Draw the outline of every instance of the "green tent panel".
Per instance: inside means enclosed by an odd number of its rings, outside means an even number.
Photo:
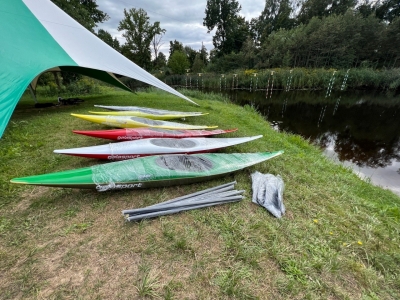
[[[150,74],[113,49],[65,13],[49,0],[14,0],[10,1],[2,0],[0,4],[0,29],[2,40],[0,51],[0,139],[3,134],[17,103],[30,83],[35,87],[38,76],[48,70],[60,70],[77,73],[95,78],[126,90],[130,90],[113,75],[118,74],[141,81],[164,90],[193,103],[197,104]]]

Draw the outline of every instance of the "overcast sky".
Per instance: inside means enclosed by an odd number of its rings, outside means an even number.
[[[202,42],[209,52],[213,48],[212,41],[213,32],[207,35],[207,29],[202,24],[205,16],[206,0],[97,0],[98,8],[109,15],[110,19],[106,22],[99,24],[98,29],[103,29],[109,32],[113,36],[117,38],[121,44],[125,43],[122,33],[117,30],[119,22],[124,18],[123,10],[133,8],[137,9],[141,8],[145,10],[150,18],[151,24],[159,20],[161,28],[166,29],[166,32],[162,39],[162,44],[161,51],[168,56],[169,50],[169,42],[176,40],[180,42],[185,46],[189,46],[197,51],[201,48]],[[265,4],[265,0],[239,0],[241,7],[240,15],[244,16],[249,22],[251,18],[260,16]]]

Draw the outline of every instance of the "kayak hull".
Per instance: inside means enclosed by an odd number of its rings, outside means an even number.
[[[137,117],[131,116],[114,116],[108,115],[104,116],[96,115],[92,115],[70,114],[73,116],[92,122],[109,126],[113,127],[126,128],[130,128],[145,127],[167,129],[182,130],[186,129],[190,130],[195,129],[202,129],[215,128],[219,126],[193,125],[191,125],[173,122],[163,121]]]
[[[89,131],[85,131],[73,130],[74,133],[93,137],[106,139],[118,141],[124,141],[145,139],[152,138],[177,138],[200,137],[205,137],[234,132],[238,130],[236,129],[222,130],[218,129],[212,130],[176,130],[153,128],[121,128],[123,129],[99,130]]]
[[[94,189],[101,191],[124,189],[139,189],[192,183],[204,181],[231,174],[250,166],[260,163],[277,156],[283,153],[283,151],[275,152],[245,153],[220,154],[216,153],[185,155],[159,155],[97,165],[90,167],[33,176],[12,179],[10,183],[56,187]]]
[[[188,154],[212,152],[223,148],[248,142],[261,138],[262,134],[258,136],[237,138],[185,138],[181,139],[167,138],[160,138],[146,139],[131,141],[126,141],[118,143],[112,143],[96,146],[75,148],[54,150],[54,153],[77,156],[90,158],[110,160],[123,160],[136,158],[153,155],[180,154]]]
[[[21,184],[63,188],[86,189],[94,189],[100,191],[131,189],[137,190],[153,188],[164,187],[179,185],[183,185],[197,183],[211,180],[219,178],[223,176],[227,176],[231,175],[235,173],[234,171],[227,173],[207,176],[199,177],[181,178],[160,180],[154,181],[148,181],[134,182],[130,181],[126,182],[120,182],[113,184],[109,184],[97,185],[93,183],[77,184],[53,183],[37,184],[25,183],[21,183]],[[10,181],[13,183],[18,183],[16,182]]]
[[[113,111],[120,111],[118,112],[125,111],[132,111],[151,114],[154,115],[185,115],[189,114],[192,116],[202,115],[204,113],[200,112],[188,112],[176,111],[157,109],[145,107],[135,106],[110,106],[98,105],[94,105],[94,107],[101,108]]]
[[[97,115],[102,115],[123,116],[133,116],[146,118],[154,120],[166,120],[179,119],[183,119],[187,117],[190,117],[206,115],[209,113],[185,113],[181,112],[180,114],[172,114],[164,113],[156,114],[152,114],[151,111],[147,113],[146,112],[136,111],[113,111],[103,112],[93,111],[89,111],[89,113]]]

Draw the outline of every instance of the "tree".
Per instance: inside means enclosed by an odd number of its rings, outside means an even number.
[[[99,29],[97,33],[97,36],[106,43],[110,46],[116,50],[120,52],[121,51],[121,47],[118,40],[115,38],[113,38],[109,32],[105,30],[101,29]]]
[[[172,71],[173,73],[178,74],[184,74],[189,67],[189,62],[186,55],[183,51],[177,50],[175,51],[174,51],[172,55],[169,57],[168,66]]]
[[[363,3],[359,3],[356,9],[362,16],[366,18],[367,17],[374,14],[376,9],[373,3],[372,3],[368,0],[364,0]]]
[[[256,48],[255,43],[253,39],[249,37],[243,45],[242,51],[243,55],[244,63],[246,68],[251,69],[255,67],[256,63]]]
[[[140,66],[145,69],[149,69],[151,65],[151,53],[150,46],[154,36],[165,33],[165,29],[160,28],[160,22],[155,22],[154,24],[150,24],[148,14],[142,9],[138,9],[132,8],[128,10],[124,9],[124,19],[120,21],[118,28],[119,31],[124,31],[122,35],[126,40],[123,53],[130,59]],[[132,54],[127,55],[127,51]]]
[[[174,42],[170,41],[169,57],[170,56],[175,52],[173,51],[182,51],[183,53],[184,49],[183,45],[182,43],[177,41],[177,40],[172,41]]]
[[[258,43],[266,39],[273,31],[277,31],[281,28],[287,29],[291,29],[294,25],[294,20],[290,17],[292,12],[292,8],[289,0],[266,0],[264,9],[261,14],[259,18],[254,19],[251,21],[253,30],[255,34],[255,39]]]
[[[192,68],[192,72],[197,73],[201,73],[203,70],[205,66],[205,65],[202,59],[201,58],[199,53],[196,54],[191,70]]]
[[[154,69],[163,69],[167,64],[167,59],[164,53],[163,52],[159,52],[157,57],[154,61],[153,63],[154,65]]]
[[[363,66],[374,67],[395,67],[400,56],[398,51],[399,47],[398,28],[400,21],[396,24],[388,24],[371,15],[367,17],[355,11],[349,10],[341,16],[335,14],[322,18],[314,17],[306,24],[301,24],[290,30],[281,29],[271,34],[261,46],[257,61],[260,67],[275,67],[284,66],[314,68],[335,68],[344,69]],[[246,53],[251,52],[246,49]]]
[[[155,61],[158,57],[160,47],[164,44],[161,42],[162,38],[162,34],[155,34],[153,38],[151,44],[153,49]],[[166,31],[162,32],[165,33]]]
[[[400,36],[399,32],[400,24],[400,17],[393,20],[387,27],[383,35],[382,48],[382,54],[385,56],[381,59],[384,59],[383,65],[388,67],[395,68],[400,68],[400,51],[399,53],[400,45]]]
[[[239,52],[249,32],[249,25],[244,18],[238,15],[238,14],[242,8],[236,0],[208,0],[205,12],[206,16],[203,20],[203,25],[207,27],[209,33],[215,28],[217,28],[216,32],[213,38],[213,45],[217,50],[219,56],[233,52]]]
[[[393,21],[396,17],[400,17],[400,4],[399,0],[385,0],[381,3],[378,1],[376,5],[376,16],[382,20],[388,21],[389,23]]]
[[[300,10],[298,17],[298,22],[305,24],[309,22],[313,17],[318,17],[320,18],[335,14],[340,15],[344,14],[349,8],[353,8],[357,5],[357,0],[306,0],[303,4]]]
[[[243,52],[237,52],[239,53],[230,52],[232,53],[228,54],[222,56],[217,59],[212,58],[207,68],[207,70],[213,72],[223,72],[221,73],[230,72],[245,67],[244,58]]]
[[[184,51],[188,59],[189,63],[189,67],[191,68],[195,60],[197,53],[197,51],[193,49],[189,46],[185,46],[184,49]]]
[[[208,59],[208,53],[206,48],[202,43],[202,46],[200,50],[199,51],[199,56],[202,61],[203,61],[204,65],[207,65],[209,60]]]
[[[87,29],[93,32],[97,24],[108,20],[109,16],[102,11],[98,9],[98,5],[96,4],[96,0],[50,0],[55,4]]]

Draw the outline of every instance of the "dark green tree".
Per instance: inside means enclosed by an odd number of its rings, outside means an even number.
[[[389,24],[384,32],[381,44],[382,45],[381,52],[381,56],[382,54],[381,60],[383,60],[383,66],[391,68],[400,68],[400,50],[399,52],[400,46],[400,17],[396,18]]]
[[[376,5],[376,15],[379,19],[384,20],[390,23],[391,22],[397,17],[400,17],[400,1],[398,0],[385,0],[381,2],[378,1]]]
[[[203,25],[205,25],[210,33],[215,27],[216,29],[215,35],[213,37],[213,44],[217,51],[217,55],[219,56],[233,52],[239,52],[244,42],[249,34],[249,25],[243,17],[239,16],[239,14],[241,7],[236,0],[208,0],[207,3],[205,12],[206,16],[203,20]]]
[[[250,35],[250,25],[248,21],[246,21],[244,17],[239,16],[236,20],[236,27],[232,34],[233,44],[227,43],[227,48],[227,52],[230,50],[236,53],[240,52],[245,42]]]
[[[259,17],[252,20],[251,22],[254,35],[254,39],[258,42],[266,39],[273,31],[277,31],[281,28],[287,29],[291,29],[294,25],[295,20],[291,18],[292,10],[290,0],[266,0],[264,9]]]
[[[119,31],[123,31],[123,36],[126,40],[126,43],[123,48],[124,48],[122,53],[141,67],[148,70],[151,68],[151,43],[155,35],[160,35],[166,31],[160,27],[160,22],[150,23],[150,19],[145,11],[141,9],[132,8],[128,10],[124,9],[124,19],[120,21],[118,28]]]
[[[184,47],[182,43],[176,40],[172,41],[174,42],[170,41],[169,57],[170,56],[175,52],[173,51],[179,51],[183,52],[184,51]]]
[[[271,34],[261,46],[257,62],[259,67],[280,67],[335,68],[370,67],[374,68],[383,66],[390,67],[396,66],[399,55],[398,47],[400,47],[396,38],[398,32],[392,24],[388,25],[372,15],[366,17],[349,9],[345,14],[341,15],[334,14],[323,18],[314,17],[306,24],[301,24],[290,30],[281,29]]]
[[[190,65],[186,55],[183,51],[177,50],[173,52],[173,53],[169,58],[168,62],[168,66],[174,74],[184,74],[189,67]]]
[[[335,14],[340,15],[344,14],[347,10],[356,6],[358,0],[306,0],[301,7],[300,11],[297,18],[298,23],[302,23],[305,24],[309,22],[313,17],[318,17],[320,18]]]
[[[163,69],[166,67],[167,63],[167,59],[164,53],[163,52],[159,52],[156,59],[155,59],[153,63],[154,65],[154,69],[158,70]]]
[[[221,73],[230,72],[236,70],[240,68],[245,68],[246,66],[244,58],[244,52],[240,52],[236,53],[232,52],[228,54],[221,56],[216,59],[213,57],[207,67],[207,70],[211,72],[223,72]]]
[[[184,51],[188,59],[189,63],[189,67],[192,68],[192,66],[195,60],[197,53],[198,52],[189,46],[185,46],[184,49]]]
[[[205,65],[202,59],[201,58],[199,53],[197,53],[195,57],[194,61],[191,68],[192,72],[197,73],[201,73],[205,67]]]
[[[108,20],[109,16],[102,11],[98,9],[98,4],[97,6],[96,0],[50,0],[55,4],[82,25],[89,30],[93,32],[97,24]]]
[[[375,4],[368,0],[365,0],[361,3],[360,1],[356,9],[356,11],[362,15],[363,17],[367,17],[371,15],[375,14],[376,9]]]
[[[119,41],[115,38],[113,38],[109,32],[105,30],[101,29],[99,29],[97,33],[97,36],[106,43],[110,46],[116,50],[120,52],[121,51],[121,47]]]
[[[243,45],[242,50],[244,66],[246,68],[251,69],[255,67],[257,63],[257,58],[256,54],[257,52],[257,48],[253,39],[249,37],[245,42]]]
[[[199,51],[199,56],[202,61],[203,61],[204,65],[207,65],[209,60],[208,55],[208,53],[206,48],[202,43],[202,46],[200,50]]]
[[[354,9],[357,4],[358,1],[356,0],[329,0],[329,4],[330,6],[327,11],[328,11],[328,15],[334,15],[334,14],[338,15],[342,15],[346,13],[349,9]]]
[[[120,48],[121,51],[120,51],[125,57],[134,62],[136,58],[134,53],[131,48],[128,44],[122,44]]]
[[[348,18],[347,27],[348,30],[355,30],[353,33],[354,36],[352,46],[353,44],[355,55],[354,66],[357,67],[363,66],[374,67],[381,67],[381,58],[383,54],[383,47],[386,29],[386,25],[373,15],[366,17],[361,13],[353,16],[353,18]],[[349,33],[348,38],[351,37]],[[343,33],[347,35],[347,32]]]

